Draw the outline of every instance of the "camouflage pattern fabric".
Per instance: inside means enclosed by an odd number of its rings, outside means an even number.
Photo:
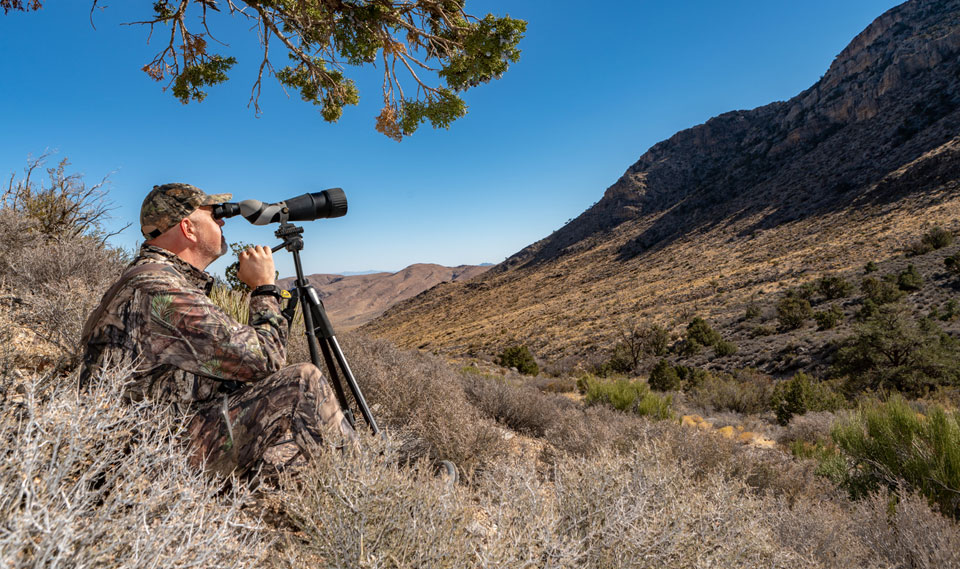
[[[206,415],[222,406],[223,396],[227,395],[244,439],[244,453],[231,455],[245,461],[258,459],[269,444],[277,440],[273,430],[287,424],[298,437],[298,444],[318,440],[322,432],[331,430],[353,436],[328,386],[316,368],[305,372],[302,365],[280,370],[285,365],[288,324],[275,297],[263,294],[250,299],[249,325],[241,325],[207,298],[214,279],[170,252],[156,246],[144,245],[132,265],[159,262],[175,269],[139,273],[122,286],[93,327],[84,356],[81,384],[104,369],[119,367],[134,370],[123,394],[130,400],[146,399],[170,405],[174,413]],[[190,432],[193,440],[208,440],[209,436],[191,425]],[[217,471],[224,472],[224,457],[217,455]],[[242,471],[250,467],[249,462],[237,463],[232,467]],[[217,422],[204,422],[219,434]],[[199,455],[215,457],[205,449]]]
[[[174,183],[154,187],[144,200],[142,204],[140,217],[141,231],[145,238],[155,238],[184,219],[201,206],[218,204],[226,202],[232,198],[232,194],[220,194],[208,195],[198,188],[188,184]]]
[[[205,465],[208,472],[224,475],[244,473],[253,467],[268,448],[276,444],[289,430],[299,450],[308,458],[312,446],[326,442],[338,447],[356,441],[355,433],[340,409],[335,395],[317,367],[309,363],[287,366],[264,380],[246,386],[231,395],[224,395],[222,404],[211,406],[197,414],[189,425],[189,447],[192,464],[198,468]]]

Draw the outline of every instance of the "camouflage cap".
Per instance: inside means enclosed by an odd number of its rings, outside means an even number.
[[[141,231],[145,238],[150,239],[157,237],[167,230],[175,225],[188,216],[201,206],[218,204],[226,202],[232,198],[232,194],[218,194],[208,195],[198,188],[188,184],[176,183],[155,186],[144,200],[140,212]]]

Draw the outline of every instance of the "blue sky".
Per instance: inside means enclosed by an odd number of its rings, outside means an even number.
[[[90,16],[90,2],[48,0],[41,11],[0,16],[0,175],[21,174],[29,156],[55,150],[50,165],[65,156],[90,184],[109,174],[115,226],[137,219],[141,199],[154,184],[176,181],[191,183],[211,193],[231,192],[236,198],[275,201],[336,186],[344,187],[350,204],[347,217],[306,223],[304,265],[307,273],[398,269],[422,261],[447,265],[495,263],[552,232],[593,204],[614,181],[653,144],[722,112],[786,100],[813,84],[850,40],[880,14],[900,2],[871,0],[784,2],[767,0],[606,2],[601,10],[575,0],[524,0],[514,3],[467,0],[468,12],[506,14],[529,21],[521,59],[502,79],[465,93],[470,113],[447,130],[425,127],[399,144],[373,130],[381,99],[379,70],[353,72],[360,90],[361,105],[346,108],[342,120],[331,125],[294,93],[287,97],[273,79],[265,80],[259,119],[247,105],[259,61],[256,40],[242,21],[221,16],[213,30],[239,60],[227,84],[210,89],[205,102],[182,105],[139,70],[158,50],[159,32],[149,46],[145,28],[119,24],[147,17],[151,2],[116,2]],[[271,227],[254,227],[235,217],[224,228],[228,241],[276,244]],[[136,223],[112,241],[130,250],[141,241]],[[277,264],[282,276],[292,274],[292,262],[281,252]],[[210,268],[222,273],[223,259]]]

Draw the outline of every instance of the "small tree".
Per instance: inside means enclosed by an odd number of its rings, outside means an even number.
[[[681,380],[675,368],[665,359],[661,359],[651,372],[648,382],[651,388],[658,391],[667,391],[678,390],[681,386]]]
[[[853,285],[841,276],[828,276],[818,280],[818,288],[820,292],[826,300],[830,300],[848,297],[853,291]]]
[[[898,274],[897,280],[897,284],[900,290],[911,292],[921,289],[923,285],[923,280],[921,276],[914,265],[911,264],[903,271]]]
[[[539,368],[532,354],[526,345],[517,345],[506,348],[499,357],[497,363],[503,367],[512,368],[516,368],[521,374],[528,375],[538,375]]]
[[[930,246],[934,250],[949,246],[953,242],[954,238],[952,233],[940,227],[935,227],[922,236],[922,242]]]
[[[833,362],[833,372],[849,377],[852,390],[893,388],[899,391],[920,394],[933,385],[957,382],[960,377],[960,352],[957,341],[939,329],[933,321],[927,319],[915,320],[907,311],[905,307],[894,305],[880,307],[875,315],[856,327],[855,334],[842,342]]]
[[[251,246],[243,242],[236,242],[229,245],[231,252],[238,259],[225,268],[225,280],[232,290],[244,292],[250,292],[250,288],[238,278],[239,258],[239,254]]]
[[[796,329],[802,326],[804,321],[812,316],[812,307],[807,299],[792,295],[784,296],[778,303],[777,308],[778,321],[782,329],[787,330],[791,330]]]
[[[840,321],[843,317],[843,310],[838,305],[834,304],[824,311],[820,311],[814,314],[814,318],[818,325],[818,330],[826,330],[834,328]]]
[[[712,346],[723,339],[721,335],[717,332],[702,318],[696,317],[690,323],[687,328],[687,333],[686,337],[688,341],[693,341],[703,346]]]
[[[866,277],[861,284],[861,290],[866,298],[878,306],[895,302],[901,299],[905,294],[895,283],[891,282],[891,278],[878,279],[873,277]]]

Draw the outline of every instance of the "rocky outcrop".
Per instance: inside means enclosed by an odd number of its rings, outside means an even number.
[[[753,110],[728,112],[654,145],[609,188],[599,202],[552,235],[513,255],[490,274],[542,262],[595,245],[612,229],[629,220],[669,212],[621,252],[630,257],[739,211],[742,216],[795,199],[795,207],[774,207],[761,228],[844,207],[887,174],[949,140],[960,132],[960,61],[960,3],[956,0],[913,0],[886,12],[862,32],[839,54],[819,82],[787,102],[777,102]]]

